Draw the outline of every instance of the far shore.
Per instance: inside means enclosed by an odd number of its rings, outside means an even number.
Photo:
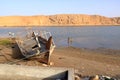
[[[0,26],[0,28],[3,27],[107,27],[116,26],[120,26],[120,25],[32,25],[28,26],[30,25],[26,26],[24,26],[20,25],[22,26],[19,25],[17,26]]]

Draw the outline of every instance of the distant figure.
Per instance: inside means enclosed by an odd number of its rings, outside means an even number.
[[[71,46],[72,42],[72,38],[68,37],[68,47]]]

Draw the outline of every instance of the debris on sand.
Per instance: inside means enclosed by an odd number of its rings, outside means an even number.
[[[116,79],[108,76],[98,75],[94,75],[96,76],[90,76],[80,77],[76,76],[78,77],[75,77],[75,80],[118,80]]]

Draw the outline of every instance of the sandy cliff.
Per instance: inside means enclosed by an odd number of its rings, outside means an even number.
[[[52,15],[46,16],[42,15],[34,16],[1,16],[0,19],[0,26],[55,26],[59,25],[63,26],[70,25],[74,25],[78,26],[83,25],[120,25],[120,17],[109,18],[107,17],[96,15],[91,15],[75,14],[61,14],[57,15]]]

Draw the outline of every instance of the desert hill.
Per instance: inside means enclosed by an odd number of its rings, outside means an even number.
[[[86,25],[120,25],[120,17],[115,17],[111,18],[97,15],[92,15],[76,14],[60,14],[56,15],[50,15],[46,16],[44,15],[28,16],[0,16],[0,26],[58,26],[56,25],[66,26],[71,25],[69,26],[73,25],[77,26]]]

